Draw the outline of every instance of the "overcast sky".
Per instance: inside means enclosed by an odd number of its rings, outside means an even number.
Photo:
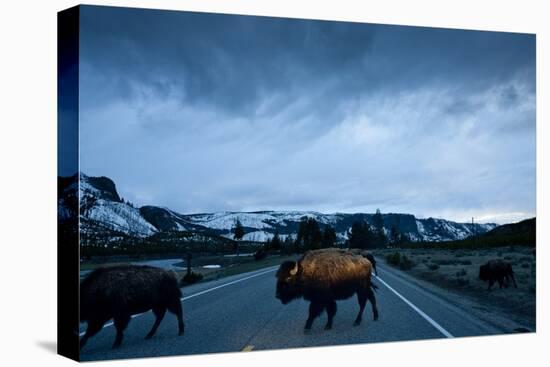
[[[80,52],[80,170],[89,175],[106,175],[114,180],[121,195],[138,205],[160,205],[184,213],[220,211],[287,210],[313,210],[323,212],[400,212],[455,220],[505,223],[535,215],[536,168],[535,147],[535,35],[241,16],[94,7],[83,7],[81,15]]]

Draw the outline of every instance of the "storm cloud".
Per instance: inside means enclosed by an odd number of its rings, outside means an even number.
[[[434,216],[462,221],[474,217],[481,221],[507,222],[535,215],[535,79],[535,35],[214,14],[84,6],[81,13],[80,54],[80,170],[90,175],[104,175],[114,179],[122,196],[139,205],[162,205],[183,213],[229,210],[312,210],[326,212],[407,212],[421,217]]]

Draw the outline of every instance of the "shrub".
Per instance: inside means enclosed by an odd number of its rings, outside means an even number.
[[[414,261],[410,259],[406,256],[404,255],[401,260],[399,266],[401,270],[408,270],[415,266],[415,265]]]
[[[261,260],[267,257],[267,250],[263,247],[262,247],[256,251],[254,255],[254,259],[257,261]]]
[[[459,260],[447,259],[437,259],[432,262],[435,263],[439,265],[455,265],[461,262]]]
[[[401,259],[400,253],[396,252],[392,254],[388,254],[386,257],[386,262],[391,265],[395,266],[399,266]]]
[[[471,260],[464,260],[459,262],[461,266],[462,265],[472,265],[472,264]]]
[[[194,272],[191,271],[191,272],[185,274],[181,281],[182,285],[189,285],[197,282],[201,280],[202,280],[203,276],[202,274]]]
[[[440,266],[438,264],[432,263],[433,264],[429,264],[428,267],[431,270],[435,270],[439,269]]]
[[[392,254],[388,254],[386,257],[386,262],[390,265],[398,267],[402,270],[408,270],[415,266],[416,265],[414,261],[405,255],[401,256],[400,253],[396,252]]]
[[[528,263],[522,263],[521,265],[521,269],[522,268],[526,269],[530,267],[530,264]]]
[[[456,283],[457,281],[457,285],[462,286],[470,285],[469,284],[469,280],[464,278],[457,278]]]
[[[464,269],[460,269],[462,270],[456,272],[456,277],[461,277],[466,275],[467,273],[468,272]]]

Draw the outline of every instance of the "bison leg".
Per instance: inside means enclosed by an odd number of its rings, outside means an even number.
[[[155,334],[157,329],[164,317],[166,312],[166,308],[154,308],[153,311],[156,317],[154,324],[150,331],[146,336],[147,337],[144,338],[149,339]]]
[[[126,314],[124,315],[119,315],[114,317],[114,324],[117,332],[116,336],[115,341],[112,347],[116,348],[120,346],[123,338],[123,333],[127,326],[130,320],[130,315]]]
[[[497,280],[499,284],[499,289],[502,289],[503,287],[503,278],[498,278]]]
[[[492,286],[493,286],[494,282],[493,278],[492,280],[491,278],[489,281],[488,287],[488,291],[490,291]]]
[[[509,275],[513,282],[514,287],[517,288],[517,284],[515,280],[515,278],[513,274],[514,273],[510,273]]]
[[[367,292],[363,291],[358,291],[357,294],[358,302],[360,307],[359,312],[354,322],[354,326],[356,326],[360,325],[362,321],[362,317],[367,300]]]
[[[184,334],[184,325],[182,313],[182,307],[181,302],[178,297],[178,300],[168,306],[168,310],[176,315],[178,320],[178,335],[181,335],[180,336]]]
[[[97,321],[93,320],[88,322],[87,329],[85,335],[81,338],[80,343],[80,350],[84,346],[89,338],[97,334],[103,327],[106,321]]]
[[[309,308],[309,315],[305,325],[305,330],[310,330],[313,322],[315,318],[317,318],[322,312],[325,307],[326,306],[322,303],[311,301]]]
[[[337,306],[336,302],[334,300],[330,301],[326,304],[327,315],[328,317],[327,323],[325,326],[325,330],[329,330],[332,328],[333,320],[337,310]]]
[[[371,303],[372,310],[373,314],[373,319],[374,321],[378,320],[379,317],[378,312],[375,295],[373,289],[371,288],[369,288],[367,292],[367,295],[368,299]]]

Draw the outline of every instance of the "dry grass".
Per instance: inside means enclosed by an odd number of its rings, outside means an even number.
[[[279,265],[283,262],[289,260],[297,260],[297,255],[289,256],[284,256],[274,255],[258,261],[255,261],[253,257],[248,257],[243,260],[234,262],[218,269],[207,269],[200,267],[192,267],[192,271],[203,275],[203,281],[213,280],[242,273],[256,270],[272,266]],[[186,267],[180,271],[177,271],[179,277],[183,277],[186,272]]]
[[[414,276],[430,282],[442,288],[473,297],[482,304],[494,306],[523,318],[527,318],[534,323],[536,306],[536,260],[531,254],[531,249],[520,247],[513,247],[509,246],[500,248],[467,250],[409,249],[393,249],[372,251],[384,262],[386,255],[398,252],[411,260],[415,264],[406,272]],[[501,259],[512,264],[518,288],[507,288],[499,289],[498,283],[494,285],[491,291],[487,291],[488,284],[478,279],[480,265],[484,264],[490,259]]]

